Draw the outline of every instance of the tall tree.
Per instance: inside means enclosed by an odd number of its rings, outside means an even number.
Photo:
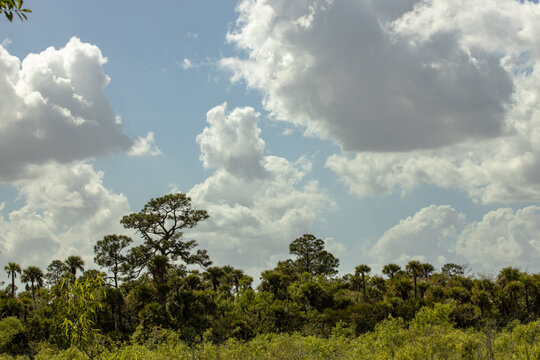
[[[43,280],[44,276],[43,272],[39,267],[35,266],[30,266],[24,270],[21,277],[21,281],[24,283],[30,283],[31,293],[32,293],[32,297],[35,301],[35,290],[41,288],[43,285]]]
[[[4,268],[8,275],[9,278],[10,276],[12,281],[11,290],[12,294],[12,298],[15,298],[15,279],[17,275],[21,273],[21,269],[20,265],[14,262],[9,262]]]
[[[367,299],[366,283],[365,274],[369,274],[367,273],[371,272],[371,268],[368,265],[362,264],[358,266],[357,266],[355,270],[355,275],[358,276],[361,274],[363,287],[363,296],[365,302]]]
[[[78,270],[83,271],[84,271],[84,267],[85,263],[83,259],[79,256],[72,255],[67,258],[64,262],[69,272],[70,273],[75,277]]]
[[[289,249],[290,254],[297,256],[295,263],[300,272],[306,272],[315,275],[321,275],[330,276],[336,274],[339,264],[339,260],[330,253],[324,250],[324,244],[323,240],[317,238],[313,235],[309,234],[305,234],[301,237],[296,239],[290,244]]]
[[[140,267],[145,267],[152,256],[159,255],[169,258],[174,261],[180,259],[188,264],[199,264],[206,267],[211,264],[206,251],[198,249],[194,254],[192,250],[198,245],[195,240],[183,241],[183,230],[192,228],[209,217],[205,210],[197,210],[192,207],[191,198],[181,193],[177,193],[150,200],[140,212],[124,216],[121,221],[125,228],[136,230],[140,234],[144,241],[143,245],[133,248],[129,255],[131,262]]]
[[[413,277],[414,287],[414,292],[415,300],[417,297],[417,279],[422,273],[423,268],[421,263],[419,261],[413,260],[406,265],[406,271]]]
[[[47,272],[45,276],[47,280],[47,283],[51,286],[55,285],[62,277],[67,270],[67,266],[60,260],[56,259],[51,262],[47,268]]]
[[[421,277],[425,279],[431,276],[431,275],[435,269],[433,265],[428,263],[422,263],[420,267]]]
[[[106,235],[103,239],[98,241],[94,247],[94,254],[95,252],[94,262],[99,266],[108,268],[113,275],[113,277],[115,288],[118,288],[118,276],[121,271],[121,265],[125,263],[127,259],[122,253],[125,248],[131,244],[133,240],[129,237],[124,235],[114,235]]]

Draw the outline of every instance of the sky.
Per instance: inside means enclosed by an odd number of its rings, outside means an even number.
[[[188,193],[195,208],[208,210],[210,218],[184,234],[206,249],[216,265],[232,264],[258,279],[260,272],[289,257],[288,243],[308,232],[326,241],[326,248],[341,260],[340,273],[352,272],[357,264],[369,264],[376,274],[387,263],[405,264],[412,259],[429,262],[437,268],[448,262],[466,264],[476,273],[495,274],[504,266],[515,266],[526,272],[540,272],[540,70],[535,64],[540,61],[540,7],[537,2],[508,0],[242,0],[154,1],[150,3],[137,0],[94,1],[26,0],[23,4],[33,11],[26,22],[0,20],[0,263],[46,266],[53,260],[80,254],[92,269],[93,245],[107,234],[138,235],[123,229],[119,222],[123,215],[139,211],[149,199],[173,192]]]

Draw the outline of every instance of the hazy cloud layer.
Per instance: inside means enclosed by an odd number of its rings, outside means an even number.
[[[2,94],[0,101],[0,181],[11,181],[21,178],[30,165],[39,165],[50,161],[60,163],[69,163],[75,160],[83,160],[106,154],[112,151],[129,151],[133,144],[141,144],[139,139],[132,140],[123,133],[119,118],[115,115],[110,103],[103,91],[111,79],[103,71],[103,64],[107,61],[97,46],[81,42],[78,38],[72,38],[65,47],[58,50],[51,47],[38,54],[30,54],[22,62],[0,46],[0,90]],[[139,145],[138,155],[142,154]]]
[[[210,249],[210,256],[220,264],[230,264],[244,268],[254,275],[288,256],[288,244],[293,240],[307,231],[320,215],[321,210],[335,207],[334,203],[316,181],[306,179],[312,164],[303,157],[294,162],[280,157],[264,155],[264,141],[259,137],[258,114],[251,108],[235,108],[228,114],[224,104],[211,109],[207,115],[208,125],[197,139],[201,147],[201,160],[205,166],[214,168],[215,172],[202,183],[195,186],[188,192],[194,203],[208,211],[210,218],[189,234],[197,239],[203,247]]]

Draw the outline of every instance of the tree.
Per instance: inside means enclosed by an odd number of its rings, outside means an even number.
[[[13,298],[15,298],[15,279],[17,275],[17,273],[21,274],[21,266],[14,262],[9,262],[4,268],[8,275],[8,277],[11,277],[12,281],[11,287],[12,297]]]
[[[104,293],[104,274],[98,274],[94,277],[83,277],[76,279],[71,283],[64,281],[60,287],[63,292],[64,312],[64,319],[61,325],[65,332],[71,345],[76,347],[87,355],[91,359],[100,354],[104,349],[101,343],[102,336],[96,326],[98,312],[102,309],[102,303],[95,297],[99,292]]]
[[[45,276],[49,285],[52,286],[56,284],[62,277],[63,275],[67,270],[67,268],[65,264],[60,260],[56,259],[51,262],[47,268],[47,272]]]
[[[21,20],[28,19],[26,13],[31,13],[31,10],[22,8],[23,4],[23,0],[0,0],[0,13],[3,13],[10,22],[13,20],[13,14],[17,15]]]
[[[198,250],[194,255],[192,251],[197,245],[196,240],[183,241],[183,230],[192,228],[209,217],[205,210],[197,210],[192,207],[190,198],[181,193],[177,193],[150,200],[140,212],[124,216],[121,221],[125,228],[136,230],[142,237],[144,241],[143,245],[133,248],[130,252],[129,256],[133,266],[144,267],[152,256],[159,255],[167,257],[175,261],[179,259],[188,264],[199,264],[207,267],[211,262],[205,250]]]
[[[422,263],[420,267],[421,277],[425,279],[428,278],[435,269],[433,265],[428,263]]]
[[[382,270],[382,273],[387,276],[391,279],[398,273],[401,271],[401,267],[399,265],[392,263],[385,265]]]
[[[371,272],[371,268],[368,265],[362,264],[358,266],[357,266],[355,270],[355,275],[358,276],[359,276],[360,273],[362,277],[363,289],[363,296],[365,302],[367,299],[366,285],[365,274]]]
[[[35,301],[35,290],[41,288],[43,285],[43,280],[44,276],[43,271],[38,267],[34,266],[30,266],[24,270],[21,277],[21,281],[24,283],[30,283],[30,286],[32,294],[32,297]]]
[[[406,266],[406,271],[413,277],[414,285],[414,292],[415,300],[417,297],[417,280],[418,276],[422,274],[423,268],[422,264],[418,261],[414,260],[411,260]]]
[[[211,285],[213,290],[217,292],[218,288],[226,275],[226,273],[223,268],[217,266],[213,266],[207,268],[205,273],[203,273],[203,279],[207,280]]]
[[[108,268],[113,275],[115,288],[118,288],[118,275],[121,271],[120,266],[127,260],[125,255],[122,255],[122,251],[133,241],[130,237],[122,235],[106,235],[103,239],[98,241],[94,247],[94,254],[95,252],[94,262],[99,266]]]
[[[83,259],[79,256],[72,255],[67,258],[63,263],[67,266],[67,270],[72,274],[75,279],[77,271],[77,270],[84,271],[84,267],[85,263]]]
[[[448,263],[444,265],[443,265],[441,269],[441,272],[449,277],[458,276],[463,276],[465,273],[465,266],[460,265],[453,263]]]
[[[323,240],[317,238],[313,235],[309,234],[305,234],[301,237],[296,239],[290,244],[289,249],[290,254],[298,256],[295,263],[300,272],[306,272],[315,275],[322,275],[329,276],[337,274],[337,268],[339,265],[339,260],[330,253],[324,250],[324,244]]]

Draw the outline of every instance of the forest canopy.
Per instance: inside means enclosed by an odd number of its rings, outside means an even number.
[[[16,262],[9,262],[4,268],[11,282],[0,293],[0,332],[2,340],[0,350],[6,354],[34,356],[44,349],[55,356],[73,351],[83,358],[95,358],[133,351],[152,351],[152,345],[212,352],[232,344],[246,353],[256,351],[245,348],[262,341],[271,349],[279,340],[293,347],[304,346],[308,349],[319,341],[326,341],[344,354],[377,346],[379,354],[422,350],[427,354],[457,351],[464,343],[479,354],[477,358],[489,358],[496,351],[519,351],[539,355],[540,274],[531,274],[510,266],[501,269],[495,278],[469,275],[467,266],[448,262],[438,270],[431,264],[412,260],[404,266],[391,263],[376,271],[365,264],[359,264],[352,274],[338,275],[339,259],[325,249],[324,241],[311,234],[304,234],[291,241],[289,247],[290,258],[278,262],[276,266],[261,273],[259,286],[253,288],[253,278],[231,265],[213,266],[207,251],[199,248],[196,240],[185,240],[184,233],[210,217],[206,211],[194,208],[188,195],[177,193],[150,200],[141,211],[124,216],[120,223],[127,229],[134,230],[139,239],[120,234],[111,234],[95,240],[94,261],[101,269],[89,269],[80,255],[74,254],[64,259],[54,259],[44,271],[34,265],[24,269]],[[522,336],[513,350],[496,349],[494,343],[505,337]],[[358,348],[349,348],[343,339],[360,344]],[[405,337],[419,342],[415,348],[404,341]],[[17,289],[16,278],[26,285],[24,289]]]

